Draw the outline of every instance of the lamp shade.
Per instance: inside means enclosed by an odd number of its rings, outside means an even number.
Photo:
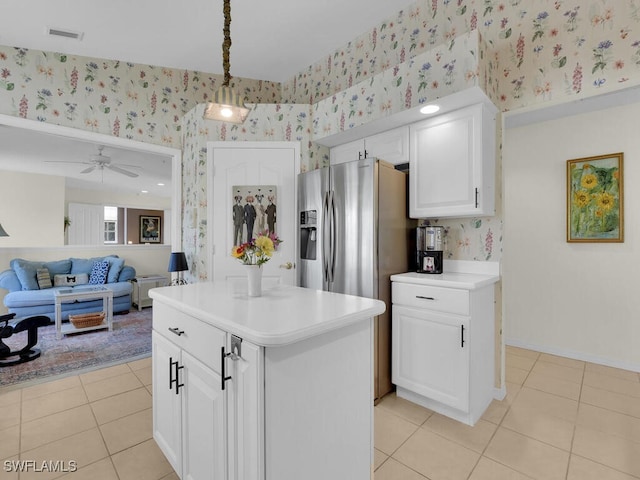
[[[4,229],[0,223],[0,237],[7,237],[9,236],[7,232]]]
[[[231,123],[243,123],[247,116],[250,110],[245,105],[239,94],[238,94],[231,88],[227,86],[222,86],[216,91],[212,100],[207,106],[203,115],[205,119],[225,121]]]
[[[170,255],[170,259],[168,268],[168,272],[180,272],[188,270],[188,267],[185,252],[172,252]]]

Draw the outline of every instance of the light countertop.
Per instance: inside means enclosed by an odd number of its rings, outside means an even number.
[[[231,282],[201,282],[189,285],[156,288],[149,291],[150,297],[219,328],[261,346],[276,346],[289,344],[302,340],[376,316],[384,312],[386,307],[383,301],[285,285],[264,289],[262,297],[248,297],[245,290],[240,289]]]
[[[445,272],[441,274],[424,274],[412,272],[393,275],[390,278],[392,282],[399,282],[423,285],[464,289],[471,290],[480,288],[497,282],[501,279],[499,275],[473,273],[451,272]]]

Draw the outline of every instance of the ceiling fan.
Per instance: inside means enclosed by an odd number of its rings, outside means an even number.
[[[138,177],[138,174],[122,168],[117,164],[111,164],[111,158],[102,154],[104,147],[103,145],[99,145],[97,154],[90,157],[90,162],[81,162],[84,163],[89,163],[92,165],[80,172],[82,174],[90,173],[97,169],[102,171],[106,168],[115,172],[131,177]],[[132,165],[123,165],[129,167],[136,167]]]
[[[105,168],[113,171],[133,178],[138,177],[138,174],[121,167],[137,168],[141,168],[135,165],[117,164],[111,163],[111,158],[103,154],[104,146],[102,145],[97,145],[98,154],[91,155],[88,161],[70,161],[68,162],[52,161],[56,163],[75,163],[91,165],[80,172],[82,174],[87,174],[97,170],[104,172]]]

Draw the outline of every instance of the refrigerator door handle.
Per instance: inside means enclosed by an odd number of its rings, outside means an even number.
[[[330,231],[331,241],[330,245],[331,259],[331,264],[329,269],[330,275],[330,282],[334,281],[336,258],[336,211],[334,191],[331,191],[329,199],[330,199],[331,218],[330,222],[331,226]]]
[[[322,232],[322,252],[321,250],[323,277],[323,283],[328,282],[328,274],[329,276],[328,267],[329,256],[327,250],[329,246],[328,243],[328,218],[329,198],[329,194],[327,191],[324,195],[322,206],[321,224]]]

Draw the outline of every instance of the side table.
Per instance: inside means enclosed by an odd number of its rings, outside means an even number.
[[[169,281],[167,277],[160,275],[155,275],[140,275],[131,280],[133,289],[132,294],[132,305],[137,307],[138,311],[141,311],[143,307],[147,307],[152,305],[152,300],[148,295],[148,290],[151,288],[160,287],[168,285]]]

